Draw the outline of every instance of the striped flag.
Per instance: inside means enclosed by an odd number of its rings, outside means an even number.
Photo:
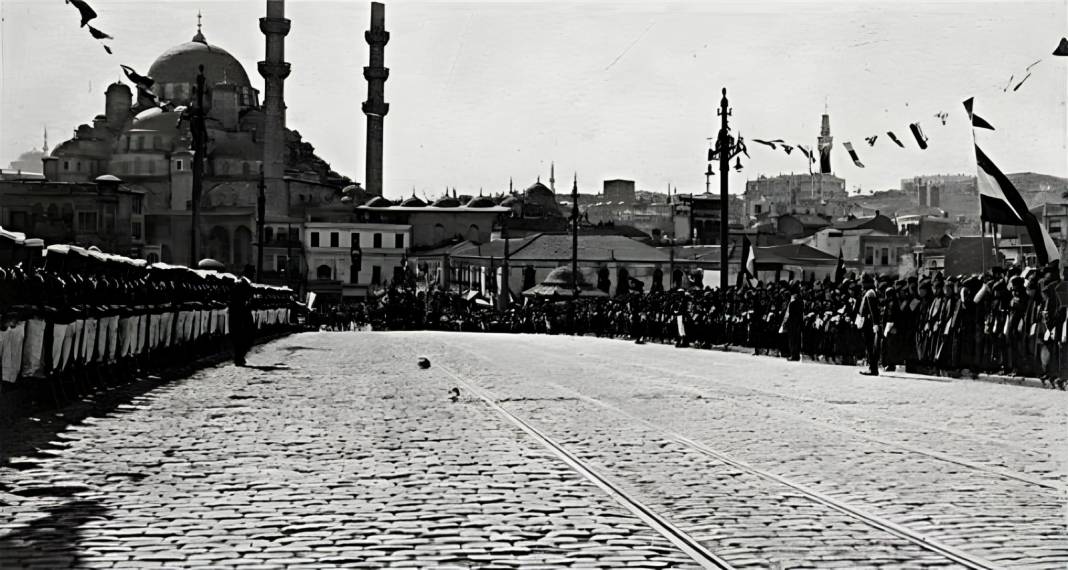
[[[908,125],[913,134],[921,150],[925,150],[928,146],[927,142],[927,138],[924,134],[921,128],[919,122]]]
[[[973,127],[978,128],[982,128],[991,130],[995,130],[993,126],[984,119],[973,113],[974,97],[971,97],[964,101],[963,104]]]
[[[899,147],[904,148],[904,145],[893,132],[889,131],[887,131],[888,138],[890,138],[893,142],[899,146]]]
[[[860,168],[865,168],[864,164],[860,161],[858,156],[851,143],[852,142],[846,142],[842,144],[847,151],[856,166]]]
[[[1052,239],[1041,223],[1028,209],[1026,203],[1016,188],[1004,174],[976,144],[975,148],[977,165],[977,183],[980,195],[981,221],[1003,225],[1022,226],[1026,227],[1040,265],[1045,265],[1052,259],[1059,259],[1059,253]]]

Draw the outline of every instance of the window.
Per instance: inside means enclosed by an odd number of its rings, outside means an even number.
[[[131,214],[143,214],[143,195],[133,195],[131,202]]]
[[[70,165],[69,161],[64,161],[63,164],[63,170],[65,171],[69,171],[70,169]]]
[[[82,232],[95,232],[98,228],[98,216],[96,212],[77,212],[77,223],[76,230]]]
[[[148,163],[148,174],[153,175],[155,174],[155,160],[149,160]]]
[[[265,243],[271,243],[274,239],[274,232],[273,228],[269,227],[264,227],[264,239]]]
[[[351,284],[357,284],[358,282],[359,267],[354,264],[350,265],[350,270],[349,275]]]
[[[143,137],[139,135],[139,136],[134,137],[134,150],[143,150]]]
[[[299,241],[299,228],[294,228],[290,227],[288,230],[289,240],[295,242]]]
[[[763,205],[757,204],[755,205],[754,206],[754,214],[761,214],[762,212],[762,206]]]
[[[381,281],[381,266],[376,265],[372,267],[372,272],[371,283],[374,285],[379,285]]]
[[[178,171],[182,171],[184,167],[183,160],[179,160],[181,159],[175,161],[175,170]]]
[[[147,256],[146,260],[149,264],[158,263],[160,262],[160,257],[158,254],[154,253],[149,253]]]
[[[329,238],[330,242],[330,247],[340,247],[340,241],[339,232],[330,232]]]
[[[288,265],[288,257],[280,255],[275,255],[275,263],[276,271],[283,274],[286,270]]]
[[[889,248],[884,247],[881,251],[881,265],[885,266],[890,264]]]
[[[360,242],[360,234],[357,232],[350,232],[350,248],[355,249],[361,247]]]
[[[75,166],[76,164],[76,170],[77,172],[81,172],[82,168],[82,164],[81,161],[76,161]]]
[[[317,279],[322,280],[327,280],[331,279],[332,271],[331,267],[325,264],[319,266],[316,271],[316,275]]]
[[[152,140],[153,148],[154,149],[158,150],[162,149],[163,145],[162,141],[162,137],[158,135],[154,135]]]
[[[372,248],[382,248],[382,233],[373,233],[373,243]]]
[[[10,223],[11,229],[18,230],[27,230],[28,214],[24,211],[10,211]]]
[[[137,240],[142,239],[142,226],[141,222],[132,222],[131,229],[132,227],[132,239]]]
[[[311,247],[319,247],[319,232],[310,232],[310,243]]]
[[[397,233],[399,234],[395,234],[395,248],[401,249],[404,248],[404,234]]]
[[[1049,221],[1049,234],[1058,234],[1062,233],[1062,228],[1060,220]]]
[[[870,246],[865,246],[865,259],[864,263],[869,266],[874,264],[874,248]]]
[[[140,156],[135,156],[134,161],[132,174],[140,174],[142,171],[142,160]]]

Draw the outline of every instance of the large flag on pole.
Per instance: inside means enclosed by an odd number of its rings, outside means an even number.
[[[975,143],[977,166],[977,183],[980,196],[981,220],[1001,225],[1025,226],[1035,248],[1036,256],[1040,265],[1046,265],[1052,259],[1059,259],[1059,253],[1052,239],[1041,223],[1028,209],[1025,201],[1012,183]]]
[[[755,258],[751,242],[747,236],[743,235],[742,249],[741,254],[741,265],[736,280],[736,286],[741,287],[745,284],[749,283],[749,280],[755,275]]]

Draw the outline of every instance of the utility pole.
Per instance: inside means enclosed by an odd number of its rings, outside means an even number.
[[[501,234],[504,241],[504,256],[502,264],[502,283],[499,300],[499,307],[502,312],[507,311],[510,305],[510,274],[509,261],[510,253],[509,238],[507,228],[507,224],[510,212],[502,215],[501,230]]]
[[[258,282],[263,283],[263,273],[265,225],[265,209],[266,199],[265,192],[266,184],[263,169],[261,166],[258,186],[257,209],[257,245],[256,277]]]
[[[720,107],[717,112],[721,119],[721,124],[715,148],[709,153],[709,172],[712,160],[718,160],[721,177],[720,184],[721,195],[720,216],[720,289],[726,289],[728,285],[728,265],[729,261],[728,250],[729,229],[728,216],[728,178],[729,160],[741,153],[745,152],[745,146],[740,137],[736,140],[729,134],[728,118],[731,114],[726,95],[726,88],[722,88]],[[739,158],[735,168],[740,171],[742,167]]]
[[[579,215],[577,181],[577,173],[575,173],[573,178],[572,201],[572,288],[573,297],[570,310],[571,322],[571,331],[574,335],[577,328],[576,315],[576,306],[579,294],[578,275],[578,245]]]
[[[190,111],[190,127],[192,138],[193,153],[192,176],[192,206],[190,245],[190,262],[189,267],[196,268],[199,260],[200,203],[203,185],[204,157],[206,153],[206,140],[207,136],[204,118],[204,93],[205,77],[203,73],[204,67],[200,64],[196,81],[196,104]]]

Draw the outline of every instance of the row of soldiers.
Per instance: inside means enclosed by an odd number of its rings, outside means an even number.
[[[1068,372],[1068,309],[1058,263],[1039,270],[1027,268],[994,268],[981,275],[894,278],[852,274],[839,283],[824,281],[783,281],[717,289],[660,291],[608,297],[581,297],[574,302],[568,297],[526,299],[502,313],[473,303],[456,293],[391,290],[387,298],[369,303],[363,313],[376,320],[376,328],[417,328],[521,333],[578,334],[672,343],[680,347],[745,346],[760,354],[779,354],[791,360],[809,359],[848,365],[866,364],[863,374],[874,375],[904,367],[905,371],[955,376],[985,373],[1039,378],[1046,386],[1064,388]]]
[[[70,245],[52,245],[0,228],[0,382],[6,383],[129,376],[146,369],[156,369],[186,362],[216,352],[229,341],[236,363],[242,364],[257,335],[289,327],[294,294],[288,289],[255,284],[229,274],[137,260]]]

